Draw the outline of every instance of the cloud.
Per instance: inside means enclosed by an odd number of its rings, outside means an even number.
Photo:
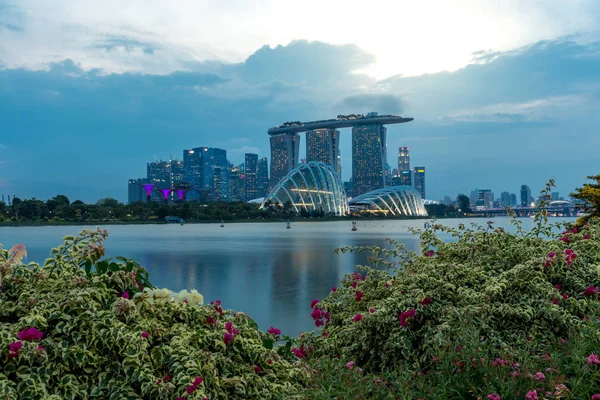
[[[399,115],[404,112],[405,105],[403,100],[398,96],[390,94],[359,94],[346,97],[335,108],[345,112],[352,111],[350,112],[363,113],[367,113],[371,111],[376,111],[382,114],[392,114]]]
[[[102,42],[93,46],[95,48],[104,49],[108,52],[115,51],[120,51],[133,52],[139,50],[148,55],[154,54],[154,48],[152,44],[148,43],[144,43],[140,41],[134,39],[122,37],[114,37],[102,41]]]
[[[4,145],[5,144],[0,143],[0,150],[4,150],[9,149],[8,146]]]

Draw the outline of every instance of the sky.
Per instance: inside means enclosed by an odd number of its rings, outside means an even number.
[[[340,114],[378,112],[413,117],[414,122],[388,126],[388,161],[394,167],[398,146],[410,146],[412,166],[426,166],[427,198],[438,199],[480,189],[518,193],[521,184],[528,184],[536,194],[551,177],[563,197],[598,171],[600,84],[600,2],[592,0],[548,1],[399,1],[350,1],[146,0],[63,1],[53,0],[0,0],[0,194],[47,199],[59,193],[89,202],[108,196],[127,201],[127,179],[145,176],[145,164],[154,159],[181,158],[183,148],[206,146],[226,148],[231,163],[241,163],[246,151],[269,157],[268,128],[290,120],[328,119]],[[351,176],[350,128],[342,131],[342,175],[345,180]]]

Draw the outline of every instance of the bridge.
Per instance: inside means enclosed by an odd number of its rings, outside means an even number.
[[[579,210],[573,204],[569,203],[567,204],[553,205],[551,204],[543,208],[548,212],[549,215],[570,217],[574,217],[578,216]],[[471,214],[476,214],[484,216],[508,215],[506,208],[486,208],[488,209],[473,210]],[[539,212],[538,207],[515,207],[509,209],[514,212],[515,212],[518,217],[527,217],[532,216]]]
[[[403,123],[413,121],[413,118],[404,118],[399,116],[389,115],[375,115],[371,113],[366,116],[360,115],[351,115],[345,116],[341,115],[334,119],[305,122],[296,121],[294,122],[289,122],[279,126],[267,129],[269,135],[289,134],[294,133],[304,132],[317,129],[333,129],[351,127],[362,125],[378,124],[382,125]]]

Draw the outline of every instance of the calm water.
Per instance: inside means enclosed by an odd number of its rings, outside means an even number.
[[[292,228],[287,230],[284,223],[253,223],[227,224],[223,229],[217,224],[106,226],[110,234],[105,244],[109,256],[120,255],[134,259],[149,270],[152,284],[176,291],[195,288],[204,295],[205,301],[220,299],[224,307],[247,312],[265,330],[272,325],[291,335],[313,328],[309,306],[311,299],[325,297],[345,274],[354,271],[356,264],[365,264],[367,255],[347,254],[334,255],[334,250],[339,247],[369,245],[384,246],[387,237],[403,242],[410,250],[418,250],[419,240],[408,232],[407,227],[423,227],[424,220],[402,221],[359,222],[358,232],[352,232],[350,222],[304,222],[292,223]],[[59,244],[63,236],[77,233],[85,227],[73,226],[54,227],[0,227],[0,241],[6,249],[17,243],[25,244],[29,255],[28,261],[44,262],[51,248]],[[460,223],[485,223],[486,219],[453,219],[441,221],[446,225],[456,226]],[[508,230],[513,230],[508,218],[493,218],[496,226],[501,226]],[[534,221],[526,217],[523,221],[524,228],[530,227]]]

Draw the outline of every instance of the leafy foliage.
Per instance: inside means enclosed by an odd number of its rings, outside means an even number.
[[[582,188],[577,188],[575,192],[570,195],[578,200],[582,201],[581,208],[590,215],[580,218],[577,225],[583,225],[591,219],[600,217],[600,175],[588,176],[587,179],[595,181],[595,183],[585,183]]]
[[[153,289],[143,268],[133,261],[125,259],[101,260],[106,231],[83,231],[79,237],[67,236],[63,245],[55,249],[43,266],[21,264],[15,251],[0,250],[0,269],[4,277],[0,292],[0,391],[3,399],[66,399],[85,398],[136,399],[140,398],[167,399],[183,398],[240,399],[297,398],[309,376],[309,369],[301,363],[290,361],[289,344],[285,353],[272,345],[282,337],[260,332],[255,322],[245,314],[222,309],[219,301],[202,306],[203,298],[197,292],[172,294],[167,290]],[[229,333],[232,340],[224,340]]]

